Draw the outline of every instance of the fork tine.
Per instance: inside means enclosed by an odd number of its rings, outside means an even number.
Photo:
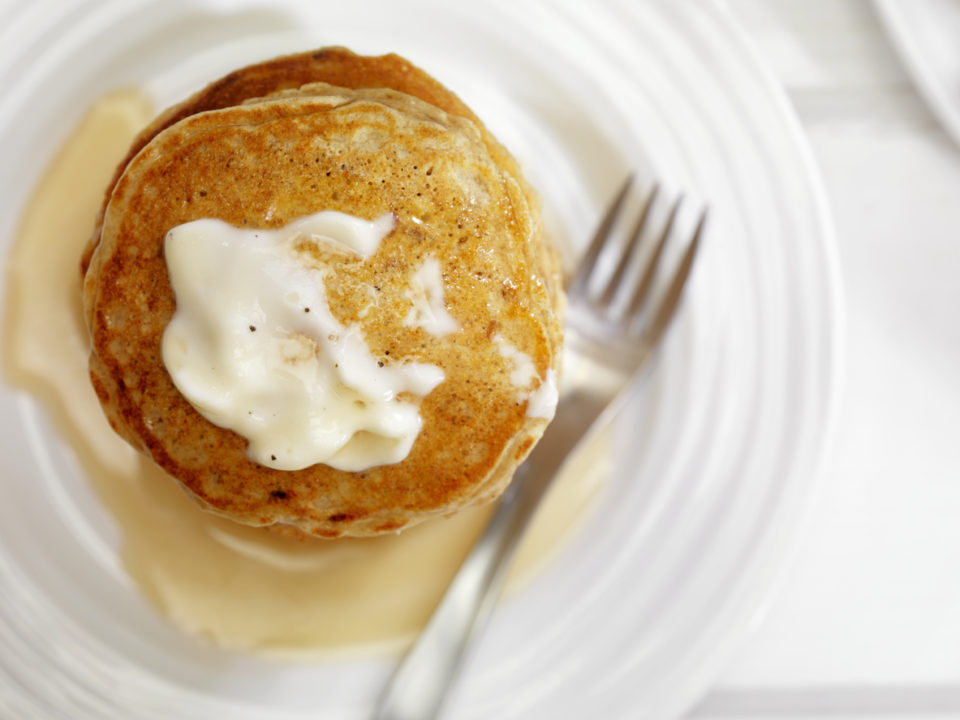
[[[650,214],[650,210],[660,190],[659,182],[652,189],[647,196],[643,207],[626,244],[622,250],[619,262],[600,299],[601,305],[608,306],[612,302],[618,289],[622,283],[625,271],[632,264],[638,253],[641,245],[640,237]]]
[[[635,290],[625,311],[625,317],[632,317],[637,315],[643,308],[649,295],[653,280],[667,241],[669,237],[682,200],[682,196],[676,200],[671,209],[669,215],[651,256],[648,261],[640,281]]]
[[[699,247],[701,236],[707,220],[708,212],[706,208],[701,214],[693,236],[688,245],[676,269],[662,300],[654,312],[652,318],[643,331],[643,344],[648,349],[656,346],[665,330],[669,324],[682,295],[685,284],[689,276]]]
[[[625,198],[633,182],[634,177],[632,172],[626,179],[621,188],[608,208],[579,264],[576,272],[570,283],[568,291],[571,294],[580,294],[585,293],[589,279],[594,271],[596,264],[616,218],[619,214]]]

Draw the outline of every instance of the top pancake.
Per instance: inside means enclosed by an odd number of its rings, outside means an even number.
[[[111,424],[124,438],[147,453],[208,508],[247,524],[291,526],[321,537],[388,532],[498,495],[547,422],[526,416],[526,404],[511,379],[512,365],[493,338],[499,336],[532,358],[540,379],[559,363],[561,295],[556,265],[544,242],[533,199],[510,156],[453,94],[399,57],[362,58],[339,48],[280,59],[237,71],[160,116],[136,141],[109,192],[98,230],[85,256],[84,309],[92,340],[91,377]],[[423,428],[406,460],[355,474],[320,464],[292,472],[266,468],[247,458],[245,439],[204,419],[174,387],[160,356],[160,338],[176,307],[162,251],[168,229],[199,218],[219,218],[237,227],[274,228],[320,210],[337,210],[370,219],[391,211],[398,223],[369,261],[343,257],[325,283],[331,310],[340,323],[359,326],[372,353],[386,363],[420,360],[441,366],[447,378],[421,402]],[[404,324],[410,276],[428,255],[440,261],[447,307],[462,329],[441,339]]]
[[[106,190],[103,208],[81,260],[81,271],[85,273],[94,249],[98,243],[103,212],[118,179],[130,160],[160,131],[191,115],[207,111],[225,108],[282,91],[295,90],[305,85],[320,82],[351,89],[389,88],[418,98],[450,114],[471,120],[478,128],[492,157],[521,182],[522,174],[515,160],[486,129],[477,116],[454,94],[424,71],[397,55],[361,56],[341,47],[328,47],[315,51],[276,58],[239,69],[213,82],[184,101],[167,109],[140,133],[131,146],[126,158],[120,163],[110,184]]]

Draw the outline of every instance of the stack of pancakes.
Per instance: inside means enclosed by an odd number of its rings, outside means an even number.
[[[369,535],[392,531],[498,496],[544,429],[547,419],[527,416],[527,402],[510,377],[514,368],[503,343],[530,357],[541,381],[558,368],[562,295],[556,260],[543,238],[535,201],[511,156],[457,97],[424,72],[397,56],[361,57],[339,47],[277,59],[238,70],[163,113],[138,137],[108,189],[102,213],[82,261],[84,315],[92,340],[89,372],[112,428],[178,480],[205,508],[247,524],[296,529],[315,536]],[[216,218],[241,228],[275,228],[322,210],[336,210],[370,220],[392,212],[397,225],[367,262],[344,261],[325,280],[330,310],[343,325],[359,326],[372,353],[386,363],[422,361],[442,367],[446,379],[420,403],[423,427],[409,455],[401,462],[350,473],[319,464],[291,472],[266,468],[246,456],[246,439],[205,419],[175,387],[161,359],[161,337],[177,306],[163,255],[164,236],[173,227],[200,218]],[[428,256],[440,260],[447,309],[460,328],[440,338],[406,323],[410,277]]]

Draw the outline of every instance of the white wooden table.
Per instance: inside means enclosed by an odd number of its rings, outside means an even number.
[[[840,422],[827,458],[820,501],[788,580],[765,619],[711,693],[690,715],[694,718],[774,719],[879,718],[886,720],[960,719],[960,154],[916,92],[867,0],[729,0],[728,4],[786,88],[809,135],[834,210],[846,300],[845,384]]]

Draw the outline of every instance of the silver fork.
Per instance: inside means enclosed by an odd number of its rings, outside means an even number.
[[[674,203],[645,262],[640,263],[641,240],[658,192],[657,186],[649,193],[626,242],[614,231],[632,183],[631,175],[618,192],[600,224],[568,288],[567,341],[593,377],[599,369],[607,382],[576,382],[560,399],[556,416],[503,495],[484,532],[470,552],[424,630],[399,665],[378,702],[372,720],[428,720],[435,718],[460,668],[470,642],[489,615],[501,590],[511,558],[539,503],[563,464],[587,436],[604,426],[620,407],[673,317],[696,255],[706,218],[706,210],[701,215],[691,238],[654,309],[646,312],[655,274],[674,225],[681,199]]]

